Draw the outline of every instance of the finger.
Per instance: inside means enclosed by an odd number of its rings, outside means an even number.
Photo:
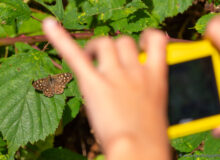
[[[119,59],[117,55],[117,52],[113,39],[112,39],[109,37],[101,37],[92,40],[88,42],[85,48],[86,52],[89,54],[98,58],[98,66],[99,70],[104,71],[115,70],[113,69],[119,68],[120,64],[119,63]]]
[[[43,21],[43,29],[48,39],[53,46],[57,49],[59,53],[64,59],[73,71],[79,76],[87,76],[94,72],[94,68],[93,68],[92,64],[83,52],[81,48],[79,47],[75,41],[73,41],[71,36],[54,20],[50,18],[49,18]]]
[[[131,37],[127,36],[123,36],[119,38],[116,41],[116,45],[120,61],[123,66],[127,67],[132,68],[139,65],[138,58],[138,52],[135,42]]]
[[[153,29],[146,29],[141,35],[140,42],[140,46],[147,54],[147,60],[146,65],[152,72],[156,73],[167,76],[167,71],[168,69],[166,59],[166,49],[167,41],[168,41],[164,33],[161,31]]]
[[[211,40],[214,45],[220,50],[220,29],[219,31],[220,27],[220,16],[217,16],[215,17],[208,23],[207,28],[205,33],[205,37]]]
[[[212,135],[217,138],[220,138],[220,127],[218,128],[217,128],[212,131]]]

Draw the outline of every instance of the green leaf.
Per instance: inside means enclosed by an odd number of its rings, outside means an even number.
[[[133,0],[133,1],[127,4],[126,5],[126,6],[121,8],[115,9],[112,10],[113,14],[111,18],[111,20],[118,20],[124,18],[128,18],[128,16],[134,13],[138,10],[140,9],[144,9],[149,8],[140,0]]]
[[[215,16],[219,14],[216,13],[211,13],[207,14],[203,16],[200,18],[199,19],[196,24],[195,27],[195,28],[199,33],[204,34],[206,27],[209,21],[210,20]]]
[[[79,99],[75,97],[71,99],[68,102],[66,107],[65,108],[63,116],[63,124],[64,126],[74,119],[78,114],[80,109],[81,103],[82,105],[81,99]]]
[[[50,5],[46,4],[43,0],[34,0],[44,6],[46,8],[54,15],[61,21],[63,20],[64,15],[64,11],[63,4],[62,0],[56,0],[56,4],[54,5]]]
[[[6,141],[4,141],[2,136],[0,136],[0,153],[4,154],[7,153],[7,145]]]
[[[80,100],[82,100],[82,99],[78,86],[77,82],[74,77],[74,80],[70,82],[68,86],[69,86],[68,89],[67,88],[64,92],[66,96],[71,96],[69,97],[74,96]]]
[[[189,152],[193,151],[196,147],[198,147],[199,143],[200,145],[202,141],[203,141],[207,134],[207,132],[204,132],[202,133],[191,135],[184,137],[178,138],[171,141],[171,144],[175,149],[180,151],[181,152]]]
[[[204,144],[204,149],[203,154],[210,155],[220,155],[220,139],[216,138],[213,137],[211,133],[212,132],[210,132],[207,137],[204,143],[205,145]]]
[[[65,12],[64,18],[63,20],[63,24],[65,28],[70,29],[84,29],[88,28],[88,24],[91,24],[87,22],[90,22],[88,21],[84,23],[80,22],[80,20],[78,18],[80,15],[77,10],[78,10],[77,7],[73,6],[70,5],[70,4],[66,7],[70,8],[71,6],[71,9],[67,9]]]
[[[81,155],[78,154],[70,151],[70,150],[58,148],[55,148],[51,149],[44,151],[38,159],[39,160],[87,160],[86,158]]]
[[[128,24],[128,22],[127,18],[125,18],[115,21],[111,22],[110,24],[113,28],[115,32],[120,31],[124,31]]]
[[[153,17],[156,17],[158,21],[158,23],[161,23],[165,18],[174,16],[178,14],[178,13],[182,13],[190,6],[191,6],[194,0],[162,0],[153,0],[153,9],[152,13]]]
[[[49,3],[55,2],[57,0],[43,0],[44,2]]]
[[[75,76],[73,74],[73,80],[69,83],[68,87],[69,86],[66,90],[65,88],[64,94],[68,97],[69,95],[69,97],[73,97],[73,96],[77,98],[78,100],[82,101],[82,99],[78,86],[77,81]],[[62,60],[62,67],[65,72],[70,72],[71,74],[71,71],[69,67],[64,60],[63,62]]]
[[[18,21],[23,20],[29,19],[30,17],[30,13],[31,13],[29,8],[28,5],[21,0],[1,0],[0,3],[0,24],[9,24],[13,23],[16,18]]]
[[[16,33],[15,29],[14,24],[12,25],[0,25],[0,38],[7,37],[13,37],[17,34]]]
[[[208,2],[209,4],[213,4],[213,2],[215,6],[216,6],[220,5],[220,0],[213,0],[215,1],[211,0],[208,0],[207,2],[206,0],[206,4]]]
[[[200,151],[196,151],[193,153],[189,153],[181,155],[183,154],[180,155],[182,156],[179,156],[178,160],[208,160],[200,157],[202,157],[201,153],[202,154]]]
[[[8,160],[9,159],[8,155],[2,155],[0,152],[0,160]]]
[[[148,18],[141,18],[137,20],[138,21],[127,23],[129,24],[124,27],[125,28],[124,32],[130,33],[134,32],[138,32],[143,30],[147,27],[148,23]]]
[[[107,26],[99,26],[95,28],[94,31],[94,35],[97,36],[101,36],[108,35],[108,33],[110,30],[111,29]]]
[[[38,19],[38,20],[31,18],[27,20],[21,21],[18,23],[18,34],[35,35],[39,35],[43,34],[42,29],[41,22],[37,21],[40,20],[42,20],[49,16],[48,14],[40,13],[32,13],[32,16]]]
[[[112,17],[113,13],[113,12],[121,10],[125,9],[124,8],[123,4],[124,5],[126,1],[124,0],[107,0],[97,1],[91,0],[93,1],[87,1],[82,4],[82,8],[83,12],[78,18],[82,20],[87,18],[88,17],[94,16],[97,15],[98,17],[97,19],[104,22]]]
[[[34,50],[30,50],[29,52],[16,54],[17,55],[12,56],[6,60],[2,64],[0,68],[0,97],[1,101],[0,108],[0,130],[7,141],[10,155],[13,155],[18,148],[30,142],[32,143],[36,141],[45,139],[48,135],[53,133],[58,126],[59,122],[61,118],[65,103],[65,94],[56,95],[51,98],[45,97],[42,92],[38,92],[34,89],[32,85],[32,81],[41,78],[45,77],[53,73],[57,73],[58,71],[53,65],[47,54]]]
[[[195,150],[194,153],[192,153],[182,154],[180,158],[177,160],[193,160],[197,159],[202,160],[210,160],[219,159],[220,151],[220,139],[213,138],[211,131],[206,133],[208,134],[203,138],[204,145],[202,150]]]
[[[216,6],[220,5],[220,0],[215,0],[214,2]]]
[[[35,160],[40,156],[42,152],[49,149],[53,147],[54,140],[54,136],[52,135],[51,135],[47,137],[44,141],[40,140],[33,144],[29,144],[24,147],[26,148],[22,148],[19,150],[20,154],[18,158],[18,159],[31,160]]]
[[[105,156],[103,155],[99,155],[93,160],[105,160]]]

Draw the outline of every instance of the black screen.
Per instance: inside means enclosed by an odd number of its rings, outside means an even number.
[[[171,125],[186,122],[220,113],[220,105],[219,101],[217,88],[212,64],[211,57],[204,58],[169,66],[169,98],[168,113],[169,121]]]

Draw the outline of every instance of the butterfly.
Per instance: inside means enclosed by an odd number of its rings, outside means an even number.
[[[51,97],[55,95],[53,94],[62,94],[64,92],[64,88],[65,88],[67,83],[72,80],[72,74],[70,73],[60,73],[62,74],[51,75],[53,76],[49,75],[48,77],[37,80],[32,83],[33,86],[36,90],[43,91],[43,94],[48,97]]]

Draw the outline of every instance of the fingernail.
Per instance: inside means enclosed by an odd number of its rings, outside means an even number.
[[[57,25],[58,24],[56,20],[53,18],[46,18],[46,20],[45,18],[43,22],[44,24],[45,25],[48,27],[53,27]]]

